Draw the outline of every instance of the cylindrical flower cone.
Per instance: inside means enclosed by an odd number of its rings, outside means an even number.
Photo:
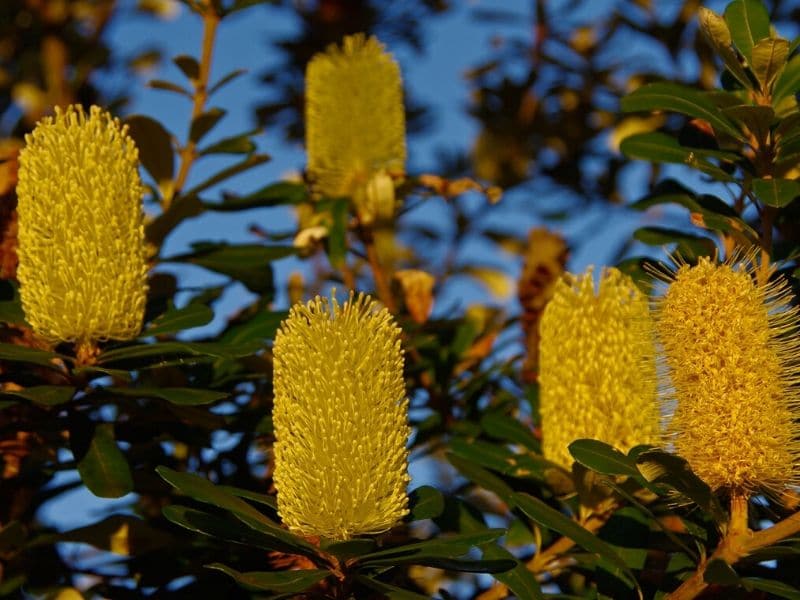
[[[543,438],[542,450],[546,458],[567,468],[574,462],[568,450],[569,443],[582,438],[597,439],[624,451],[640,444],[656,444],[659,440],[660,424],[655,355],[655,344],[647,297],[640,292],[630,277],[613,268],[604,270],[596,292],[591,268],[583,275],[568,274],[557,283],[554,293],[546,307],[540,323],[540,410]]]
[[[401,75],[398,65],[376,38],[359,34],[345,37],[341,46],[332,45],[324,52],[316,54],[308,64],[306,75],[306,141],[308,156],[308,172],[314,192],[320,196],[352,198],[362,222],[368,223],[377,218],[390,218],[395,211],[394,178],[404,174],[406,157],[405,134],[405,118]]]
[[[284,523],[297,534],[339,540],[386,531],[407,514],[408,454],[406,447],[410,431],[407,421],[408,405],[403,376],[403,359],[399,328],[386,308],[378,310],[370,296],[352,296],[344,305],[318,297],[306,304],[295,305],[277,333],[274,346],[274,480],[277,491],[278,511]]]
[[[657,327],[670,379],[667,401],[675,408],[668,429],[668,443],[713,490],[724,489],[739,495],[757,491],[781,491],[797,480],[798,432],[795,424],[798,395],[796,386],[800,347],[796,329],[797,309],[790,306],[790,290],[783,280],[759,286],[754,279],[750,260],[721,263],[703,257],[696,266],[681,265],[671,276],[671,283],[657,305]]]
[[[125,126],[98,107],[92,107],[87,115],[80,106],[71,106],[64,110],[56,109],[56,116],[44,118],[26,138],[26,145],[19,157],[18,210],[19,222],[18,273],[21,299],[27,321],[38,334],[53,341],[74,341],[80,346],[107,339],[132,340],[141,330],[147,293],[147,272],[142,203],[144,189],[138,173],[138,151]]]

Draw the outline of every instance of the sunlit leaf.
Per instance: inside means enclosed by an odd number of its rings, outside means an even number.
[[[730,30],[734,43],[746,60],[750,61],[753,48],[758,41],[770,36],[770,21],[768,11],[761,0],[734,0],[725,8],[724,17]]]
[[[624,112],[634,112],[663,110],[682,114],[707,121],[717,132],[724,133],[740,140],[745,141],[742,134],[717,108],[706,95],[694,88],[676,83],[657,82],[644,85],[622,99],[621,106]]]
[[[758,198],[767,205],[777,207],[782,207],[787,205],[800,195],[800,181],[784,179],[763,179],[759,178],[752,181],[753,190]]]

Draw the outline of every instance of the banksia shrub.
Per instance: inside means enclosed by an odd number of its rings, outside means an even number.
[[[147,274],[142,206],[143,188],[138,172],[138,151],[125,126],[98,107],[92,107],[88,116],[80,106],[71,106],[64,110],[56,109],[56,116],[44,118],[26,138],[26,145],[19,156],[18,209],[19,227],[18,240],[20,294],[27,321],[38,334],[53,341],[75,341],[80,348],[98,340],[134,338],[140,331],[146,302]]]
[[[738,493],[765,489],[779,491],[796,480],[797,430],[794,424],[798,393],[795,387],[800,348],[796,327],[797,309],[789,306],[790,290],[783,280],[762,285],[755,284],[749,261],[718,263],[703,257],[696,266],[681,265],[672,276],[672,281],[658,305],[657,326],[671,380],[670,396],[676,406],[667,432],[676,451],[712,489],[726,488]]]
[[[274,346],[274,476],[280,517],[290,529],[300,534],[342,540],[363,534],[379,533],[391,527],[407,513],[407,442],[410,431],[407,421],[408,402],[404,382],[400,330],[386,308],[379,310],[369,295],[352,296],[344,305],[318,297],[305,305],[295,305],[277,333]]]
[[[625,451],[638,444],[654,443],[659,439],[660,421],[658,403],[654,337],[647,299],[628,276],[613,268],[604,270],[596,293],[591,268],[583,275],[566,274],[557,284],[552,298],[545,308],[540,325],[540,410],[543,434],[543,453],[549,460],[567,467],[573,462],[567,446],[576,439],[589,438],[600,440]]]
[[[394,214],[394,177],[404,173],[406,156],[405,137],[405,117],[400,69],[393,58],[376,38],[358,34],[344,38],[341,46],[332,45],[325,52],[316,54],[308,64],[306,75],[306,141],[308,156],[308,172],[315,194],[331,197],[347,196],[352,198],[362,222],[369,222],[377,217],[388,218]]]

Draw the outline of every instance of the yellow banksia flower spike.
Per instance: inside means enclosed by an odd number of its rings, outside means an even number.
[[[410,431],[407,421],[408,405],[403,376],[403,359],[399,328],[386,308],[379,309],[369,296],[352,294],[342,306],[336,300],[317,297],[306,304],[295,305],[277,333],[274,346],[274,480],[277,491],[278,511],[284,523],[293,531],[302,535],[344,540],[360,535],[378,533],[389,529],[407,514],[408,454],[406,447]]]
[[[797,481],[797,462],[800,451],[795,422],[798,402],[797,375],[800,364],[800,339],[797,334],[798,309],[790,305],[790,290],[784,280],[777,280],[761,285],[755,282],[752,256],[721,262],[702,257],[696,266],[681,265],[669,277],[671,283],[657,303],[656,320],[670,381],[665,395],[667,402],[675,408],[667,430],[667,440],[712,489],[725,489],[738,494],[747,494],[758,490],[779,492]]]
[[[341,46],[332,45],[324,52],[316,54],[308,64],[306,75],[306,141],[308,156],[307,169],[315,194],[333,197],[351,196],[361,221],[367,223],[377,218],[390,218],[395,211],[394,178],[404,175],[406,157],[405,120],[401,74],[397,63],[376,38],[357,34],[344,37]]]
[[[57,108],[55,116],[44,118],[26,138],[26,145],[20,154],[18,193],[20,294],[27,321],[38,334],[53,341],[75,341],[79,348],[100,340],[134,338],[140,331],[144,313],[147,289],[147,272],[142,203],[144,190],[138,171],[138,151],[125,126],[99,107],[93,106],[88,114],[77,104],[62,110]]]
[[[568,449],[569,443],[582,438],[597,439],[624,451],[640,444],[656,444],[660,438],[660,421],[654,335],[648,300],[629,277],[614,268],[604,269],[596,292],[591,266],[583,275],[567,274],[559,280],[541,318],[539,356],[540,406],[544,457],[569,469],[573,461]]]

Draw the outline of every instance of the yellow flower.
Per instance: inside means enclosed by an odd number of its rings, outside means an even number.
[[[674,411],[668,431],[675,450],[712,489],[726,488],[738,492],[749,492],[762,489],[781,490],[795,481],[798,446],[794,409],[798,402],[797,371],[800,349],[796,328],[797,309],[789,306],[790,290],[783,280],[763,285],[755,285],[750,260],[718,264],[705,257],[695,266],[681,265],[672,276],[672,282],[658,304],[657,327],[671,381],[667,399],[674,401]]]
[[[131,339],[139,333],[143,319],[147,289],[142,200],[144,190],[138,172],[138,151],[125,126],[95,105],[87,115],[80,106],[71,106],[64,110],[56,109],[55,117],[45,117],[26,138],[26,146],[20,153],[18,193],[20,295],[27,320],[36,332],[50,340],[77,341],[79,346],[106,339]]]
[[[336,540],[386,531],[407,513],[407,442],[410,432],[407,422],[408,403],[404,382],[400,330],[386,308],[379,310],[368,295],[352,295],[343,306],[319,297],[305,305],[295,305],[277,333],[274,346],[274,472],[279,514],[291,530],[306,536],[319,536]]]
[[[406,156],[405,137],[405,119],[401,75],[398,65],[376,38],[358,34],[344,38],[341,47],[332,44],[325,52],[316,54],[308,64],[306,76],[306,140],[308,156],[308,171],[315,194],[333,197],[351,196],[363,223],[378,218],[390,218],[395,211],[394,184],[392,177],[404,174]]]
[[[573,461],[567,447],[575,439],[590,438],[603,441],[625,452],[637,444],[655,443],[659,440],[660,418],[658,404],[654,338],[647,299],[628,276],[613,268],[604,271],[596,294],[591,267],[585,274],[578,276],[568,274],[557,283],[553,296],[546,306],[540,325],[540,410],[543,434],[543,454],[551,461],[569,467]]]

